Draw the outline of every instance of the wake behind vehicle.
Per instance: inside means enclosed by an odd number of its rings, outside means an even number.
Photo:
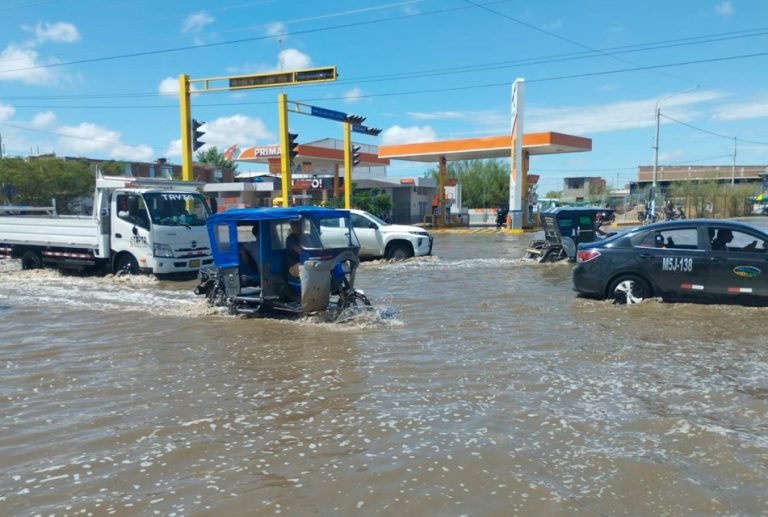
[[[210,217],[207,222],[215,266],[201,268],[198,278],[200,283],[195,289],[196,294],[206,296],[211,306],[226,306],[231,314],[258,315],[279,313],[300,316],[324,312],[328,321],[335,320],[346,308],[371,305],[363,292],[353,288],[359,261],[358,256],[360,245],[351,224],[349,211],[315,207],[293,207],[289,208],[237,209],[224,211]]]
[[[526,250],[527,258],[540,262],[555,262],[567,259],[572,262],[576,260],[576,251],[579,244],[592,242],[602,239],[611,234],[605,232],[599,227],[615,220],[614,209],[587,207],[557,207],[540,212],[541,223],[544,228],[544,240],[533,240]]]
[[[660,297],[665,300],[681,300],[697,302],[768,305],[768,234],[752,226],[735,221],[715,220],[682,220],[652,224],[626,232],[600,242],[580,244],[578,248],[578,262],[573,271],[574,289],[584,296],[613,299],[615,303],[628,304],[637,303],[652,297]]]

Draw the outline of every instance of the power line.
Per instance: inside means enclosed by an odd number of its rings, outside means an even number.
[[[389,74],[380,74],[340,80],[324,86],[328,88],[338,84],[392,81],[451,74],[466,73],[503,68],[544,64],[592,58],[596,57],[593,51],[557,54],[513,61],[506,60],[467,66],[466,65],[429,69],[413,72],[408,72]],[[697,44],[709,43],[738,38],[743,38],[768,35],[768,27],[684,38],[607,48],[596,51],[599,53],[625,53],[664,49]],[[25,99],[30,100],[61,100],[87,98],[91,99],[102,98],[139,98],[168,96],[158,92],[145,93],[91,94],[16,96],[4,96],[5,100]]]
[[[45,134],[71,139],[82,140],[92,142],[103,143],[123,146],[128,147],[142,147],[144,146],[149,147],[155,150],[159,150],[163,151],[167,148],[163,147],[148,146],[145,144],[131,144],[123,142],[84,137],[55,132],[11,124],[4,122],[0,122],[0,126],[4,126],[21,130]]]
[[[635,66],[641,66],[635,63],[598,50],[574,40],[559,35],[500,12],[491,8],[486,5],[480,4],[472,0],[464,0],[465,2],[509,20],[533,30],[537,31],[588,50],[599,53],[605,56],[621,62]],[[660,72],[662,75],[684,81],[699,84],[692,80],[671,74]],[[648,70],[655,70],[649,67]]]
[[[384,18],[336,25],[269,35],[252,37],[226,41],[184,46],[172,48],[129,53],[63,62],[44,64],[0,71],[0,74],[48,68],[63,67],[78,64],[83,64],[157,55],[207,48],[220,47],[282,37],[308,34],[377,24],[397,20],[434,15],[470,9],[471,7],[464,6],[452,8],[441,9],[419,13],[406,14]],[[484,5],[490,5],[509,2],[513,0],[494,0]]]
[[[668,116],[660,112],[660,116],[664,118],[684,126],[688,127],[697,131],[717,137],[733,141],[735,139],[743,143],[748,143],[756,145],[764,145],[768,146],[768,142],[759,142],[747,140],[742,139],[735,136],[730,136],[721,134],[705,129],[695,126]]]
[[[527,83],[545,82],[590,77],[638,71],[653,68],[667,68],[690,65],[766,56],[768,52],[753,53],[719,57],[643,66],[629,68],[580,73],[540,78],[526,79]],[[442,88],[436,88],[365,94],[361,94],[358,98],[371,98],[451,92],[500,87],[509,87],[513,81],[507,81]],[[197,108],[208,107],[263,105],[274,105],[277,101],[256,101],[252,102],[219,103],[197,104]],[[344,96],[331,97],[304,98],[296,100],[302,102],[345,100]],[[34,106],[35,109],[62,108],[64,106]],[[146,108],[168,108],[177,106],[151,105]],[[80,109],[94,107],[98,106],[79,106]],[[13,106],[18,109],[32,106]],[[125,109],[137,107],[135,106],[124,106]],[[759,142],[749,142],[754,144],[763,145]],[[110,106],[110,108],[117,109],[118,107]]]

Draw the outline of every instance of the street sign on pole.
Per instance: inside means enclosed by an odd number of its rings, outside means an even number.
[[[311,110],[310,115],[330,119],[342,122],[346,121],[347,114],[342,112],[314,106],[310,106]]]

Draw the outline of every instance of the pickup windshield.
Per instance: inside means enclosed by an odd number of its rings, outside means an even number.
[[[153,224],[169,226],[204,226],[209,215],[209,210],[203,197],[199,194],[194,193],[164,192],[146,193],[143,196],[151,217]]]
[[[326,217],[322,218],[303,218],[301,244],[303,248],[314,249],[355,248],[359,248],[360,245],[356,235],[353,231],[349,218],[345,217]]]

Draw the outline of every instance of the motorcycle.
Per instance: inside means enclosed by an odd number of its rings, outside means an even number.
[[[506,225],[507,216],[509,212],[508,208],[504,206],[497,207],[496,220],[496,228],[500,228]]]
[[[664,211],[664,220],[667,221],[684,219],[686,218],[685,214],[681,208],[677,206],[665,206]]]

